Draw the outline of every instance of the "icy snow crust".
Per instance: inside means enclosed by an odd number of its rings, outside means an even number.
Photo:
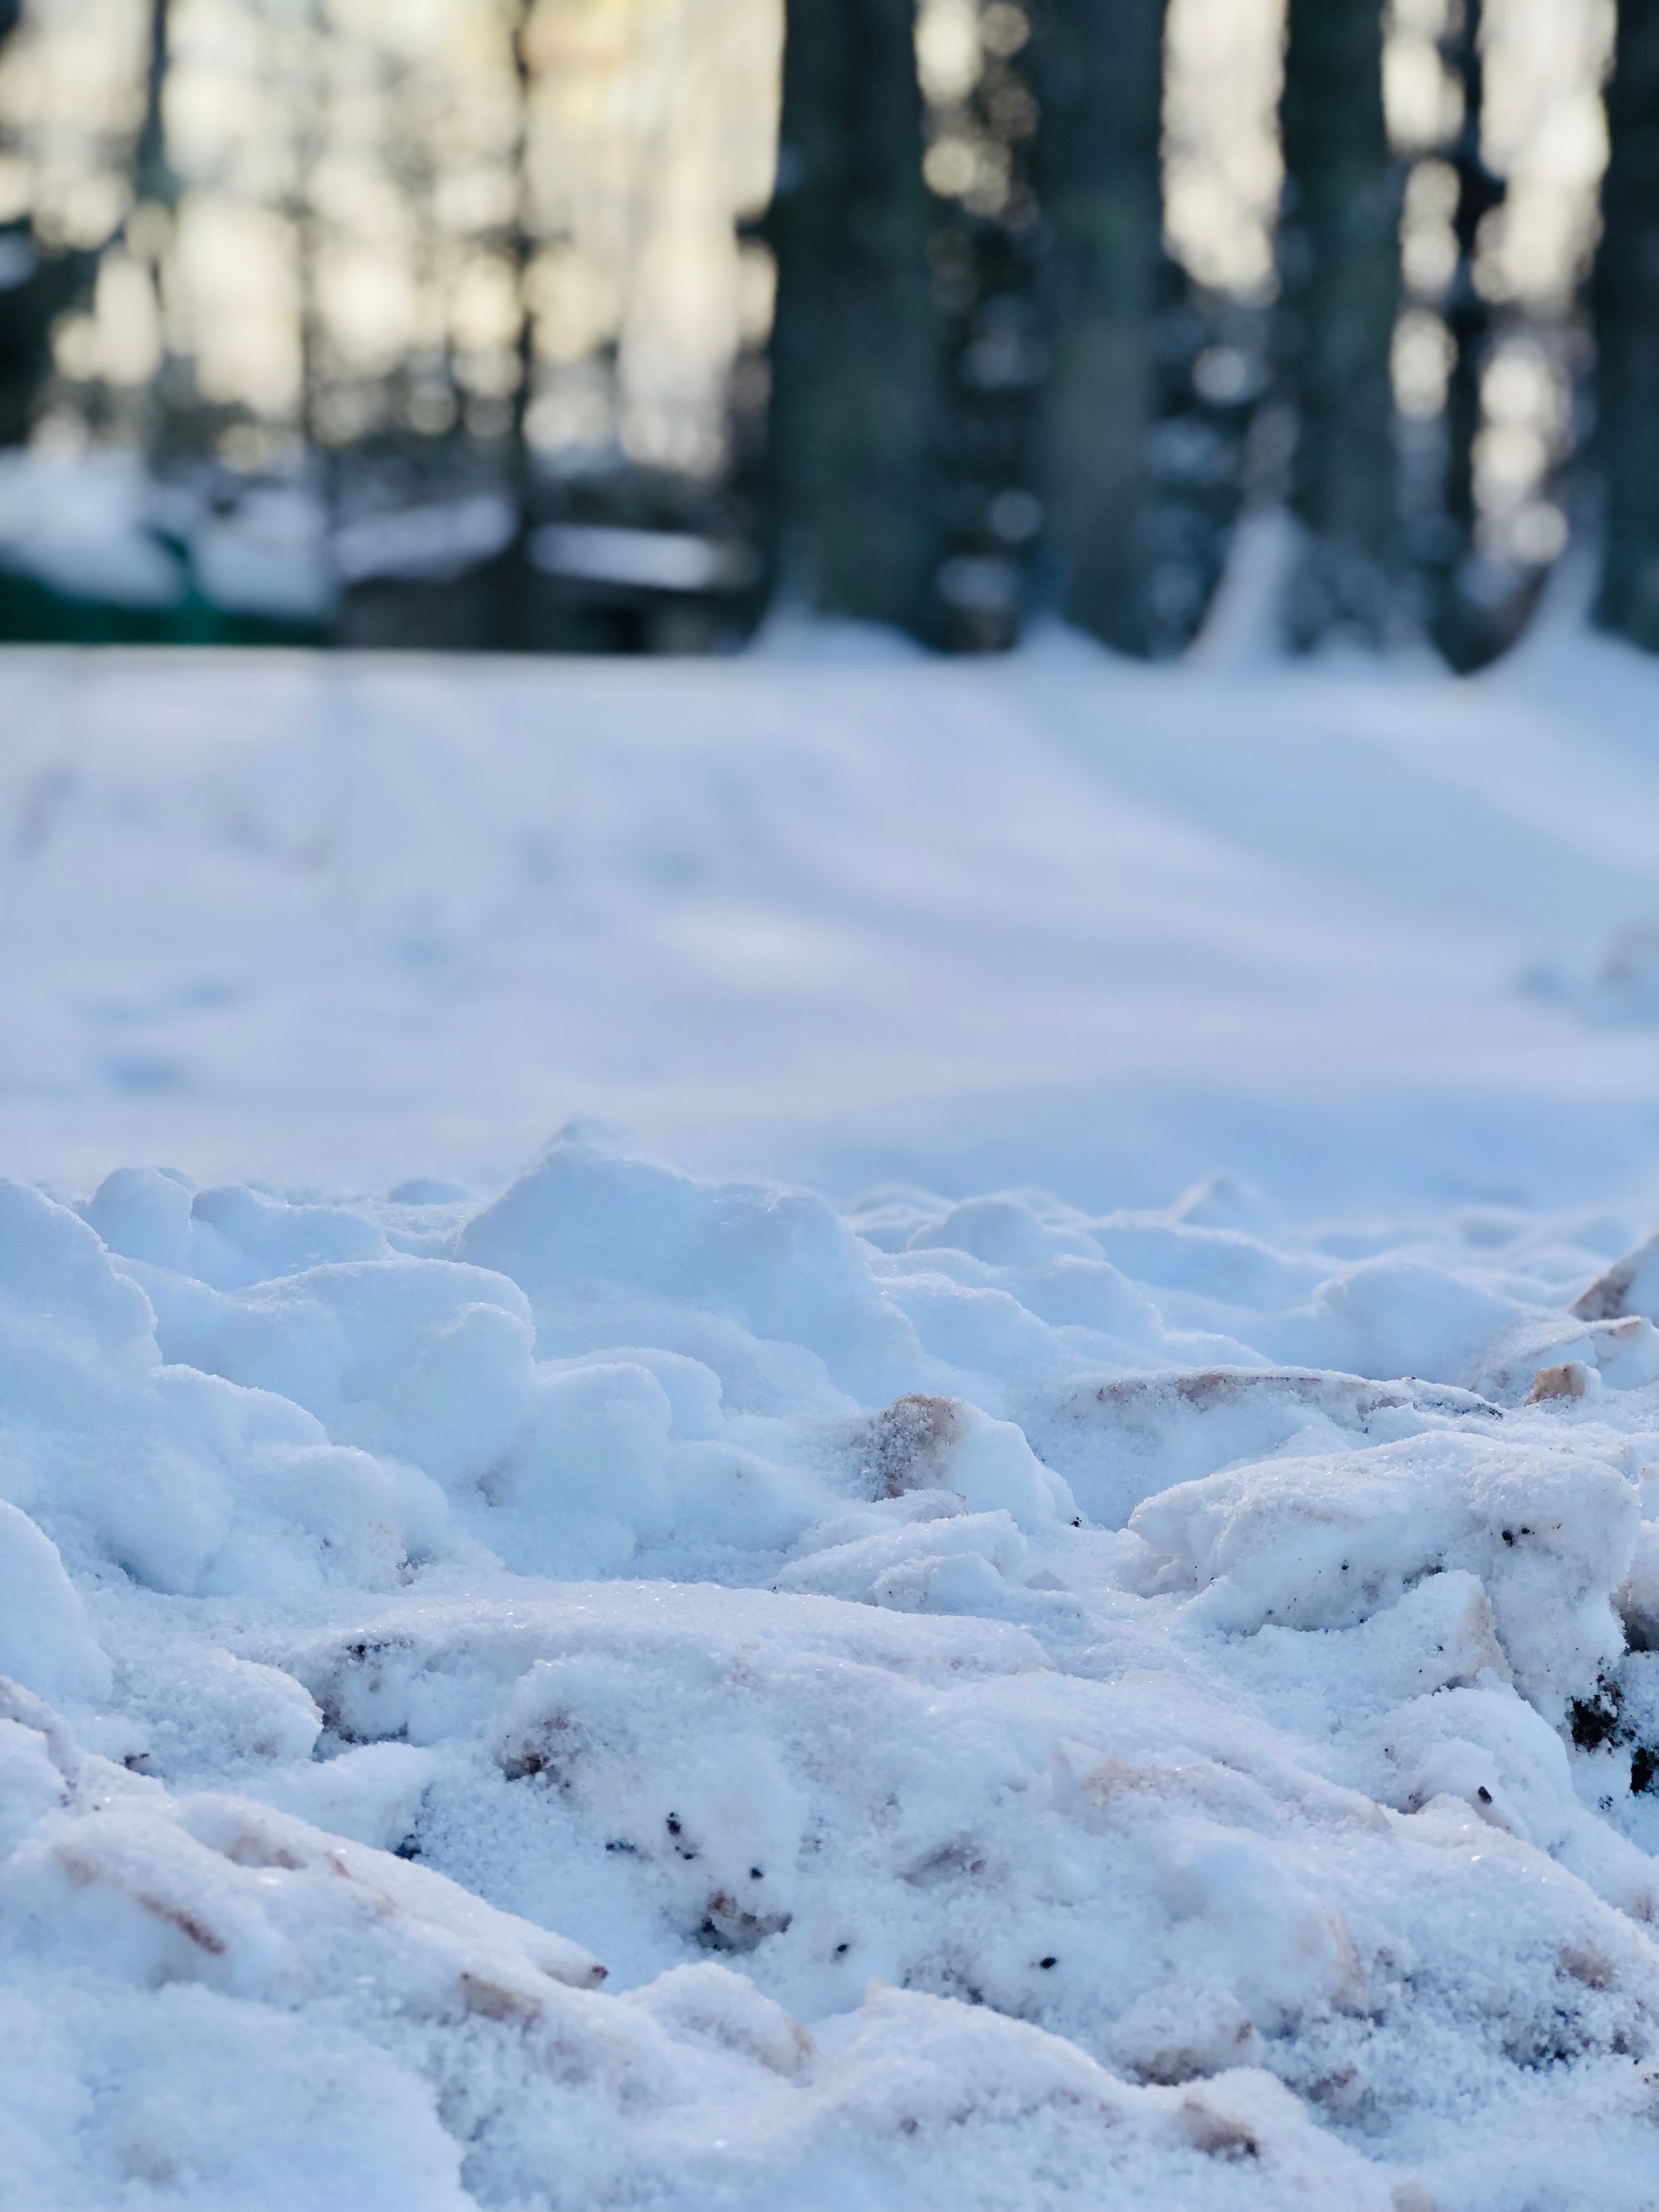
[[[890,1187],[843,1213],[802,1190],[707,1182],[579,1132],[488,1203],[437,1189],[340,1205],[122,1170],[80,1203],[0,1188],[0,2186],[18,2212],[458,2212],[464,2207],[915,2212],[1166,2205],[1212,2212],[1510,2212],[1650,2206],[1659,2120],[1659,1268],[1630,1219],[1472,1212],[1387,1235],[1292,1226],[1249,1190],[1213,1182],[1167,1208],[1094,1217],[1030,1191],[956,1202]]]

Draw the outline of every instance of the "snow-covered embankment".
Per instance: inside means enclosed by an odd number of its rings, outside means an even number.
[[[956,1204],[891,1188],[842,1216],[805,1193],[707,1184],[579,1134],[488,1204],[434,1184],[346,1206],[123,1171],[78,1206],[0,1188],[0,2000],[8,2025],[0,2203],[22,2208],[693,2208],[1394,2207],[1403,2212],[1646,2204],[1659,2115],[1659,1683],[1658,1267],[1612,1267],[1640,1224],[1480,1210],[1387,1233],[1297,1231],[1245,1190],[1212,1184],[1164,1211],[1091,1217],[1030,1194]]]

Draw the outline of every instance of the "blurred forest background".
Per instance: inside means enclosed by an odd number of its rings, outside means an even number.
[[[1429,641],[1459,671],[1483,665],[1522,633],[1552,568],[1575,545],[1597,567],[1597,619],[1659,649],[1659,7],[1644,0],[0,0],[0,637],[92,641],[280,641],[596,652],[731,650],[778,610],[884,623],[945,651],[996,651],[1055,615],[1133,655],[1176,657],[1201,633],[1243,522],[1275,535],[1274,615],[1289,647]]]

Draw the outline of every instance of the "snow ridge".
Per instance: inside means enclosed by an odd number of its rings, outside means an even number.
[[[0,2086],[0,2205],[27,2212],[625,2208],[1027,2212],[1121,2204],[1472,2212],[1647,2205],[1659,2087],[1659,1310],[1643,1221],[1471,1208],[1446,1220],[1309,1228],[1223,1180],[1158,1210],[1091,1216],[1039,1192],[877,1191],[842,1214],[807,1191],[707,1182],[577,1131],[486,1203],[436,1184],[348,1204],[128,1169],[79,1203],[0,1184],[0,2007],[12,2058]]]

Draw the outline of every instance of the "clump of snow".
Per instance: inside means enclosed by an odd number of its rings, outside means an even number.
[[[1627,1336],[1643,1318],[1650,1322],[1659,1311],[1659,1236],[1656,1234],[1603,1273],[1573,1302],[1572,1313],[1590,1322],[1624,1322]]]
[[[1401,1222],[1304,1223],[1218,1179],[1159,1209],[1091,1212],[1029,1188],[955,1200],[891,1183],[842,1210],[805,1190],[701,1179],[582,1128],[496,1194],[416,1182],[350,1202],[125,1170],[76,1199],[0,1185],[0,2007],[14,2057],[0,2088],[9,2189],[29,2209],[621,2207],[1067,2212],[1110,2201],[1243,2212],[1646,2204],[1659,2036],[1659,1373],[1638,1223],[1492,1207]]]
[[[446,1507],[436,1485],[405,1464],[333,1442],[323,1424],[290,1395],[240,1386],[206,1369],[166,1360],[150,1297],[75,1212],[21,1186],[0,1182],[0,1494],[36,1518],[72,1560],[119,1570],[148,1588],[178,1592],[386,1583],[437,1540]],[[210,1226],[221,1194],[204,1193]]]
[[[109,1663],[92,1634],[82,1601],[66,1574],[57,1549],[32,1520],[14,1505],[0,1504],[0,1585],[8,1597],[5,1613],[0,1619],[0,1674],[43,1695],[72,1703],[107,1695],[112,1682]]]
[[[1518,1682],[1535,1703],[1586,1696],[1624,1650],[1624,1633],[1611,1601],[1627,1576],[1640,1512],[1640,1496],[1618,1457],[1446,1432],[1333,1455],[1287,1457],[1225,1470],[1144,1501],[1128,1523],[1156,1556],[1152,1587],[1198,1592],[1200,1615],[1235,1632],[1274,1621],[1299,1629],[1351,1627],[1391,1605],[1426,1576],[1461,1568],[1478,1575],[1492,1601],[1498,1635]]]

